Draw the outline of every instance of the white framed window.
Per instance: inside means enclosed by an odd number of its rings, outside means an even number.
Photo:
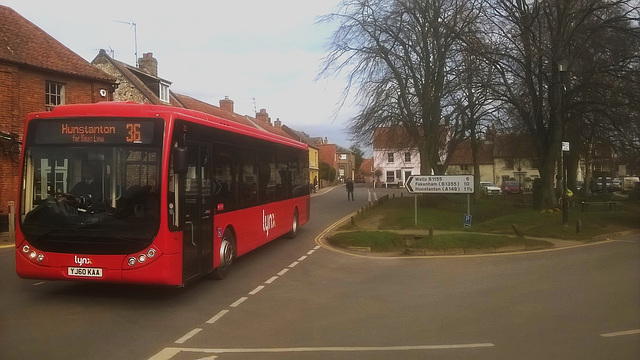
[[[55,106],[65,104],[65,88],[64,84],[60,83],[53,82],[47,81],[45,84],[45,104],[47,111],[51,111]]]
[[[340,154],[339,157],[340,160],[347,160],[347,154]]]
[[[387,183],[391,183],[395,182],[395,176],[394,178],[395,172],[393,171],[387,171],[386,174],[386,181]]]
[[[465,165],[460,165],[460,170],[463,171],[468,171],[470,170],[470,166],[467,164],[463,164]]]
[[[404,160],[406,163],[410,163],[411,161],[411,153],[409,152],[405,152],[404,156]]]
[[[161,101],[168,103],[170,102],[169,91],[169,85],[161,82],[159,85],[159,97]]]
[[[387,162],[392,163],[394,162],[394,154],[393,152],[389,152],[387,155]]]

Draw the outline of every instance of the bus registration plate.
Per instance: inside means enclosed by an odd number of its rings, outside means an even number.
[[[68,276],[85,277],[102,277],[102,268],[90,268],[72,267],[68,267]]]

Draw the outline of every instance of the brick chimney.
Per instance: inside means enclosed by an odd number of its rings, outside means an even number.
[[[223,110],[232,113],[234,112],[234,102],[227,96],[225,96],[225,98],[219,101],[220,107]]]
[[[279,128],[283,127],[282,126],[282,124],[280,120],[279,119],[278,117],[274,123],[274,127]]]
[[[151,75],[157,77],[158,75],[158,60],[153,57],[153,53],[150,52],[143,54],[143,57],[138,60],[138,67],[142,70]]]
[[[271,120],[269,117],[267,111],[266,113],[266,109],[260,109],[260,112],[256,113],[256,119],[263,121],[267,123],[271,124]]]

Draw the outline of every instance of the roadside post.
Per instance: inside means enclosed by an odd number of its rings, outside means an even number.
[[[438,175],[434,176],[428,175],[411,175],[406,179],[405,187],[410,194],[414,194],[414,225],[417,226],[417,194],[431,193],[450,194],[467,194],[467,213],[464,218],[465,226],[471,227],[470,200],[470,196],[474,191],[474,175]],[[469,225],[467,226],[467,219]]]

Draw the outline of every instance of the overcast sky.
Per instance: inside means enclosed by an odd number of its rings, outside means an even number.
[[[240,114],[254,116],[254,110],[265,108],[273,120],[280,119],[284,124],[315,136],[328,137],[329,141],[348,148],[351,144],[344,130],[346,121],[356,113],[352,107],[346,106],[336,115],[337,105],[345,83],[340,79],[315,81],[328,41],[334,30],[330,25],[314,25],[319,16],[336,11],[339,0],[306,1],[302,0],[158,0],[152,1],[112,0],[101,2],[82,0],[0,0],[1,4],[10,7],[89,62],[103,49],[111,52],[115,59],[134,65],[136,60],[136,34],[138,58],[151,51],[158,62],[158,76],[172,82],[171,90],[217,105],[219,100],[227,96],[234,101],[235,111]]]

